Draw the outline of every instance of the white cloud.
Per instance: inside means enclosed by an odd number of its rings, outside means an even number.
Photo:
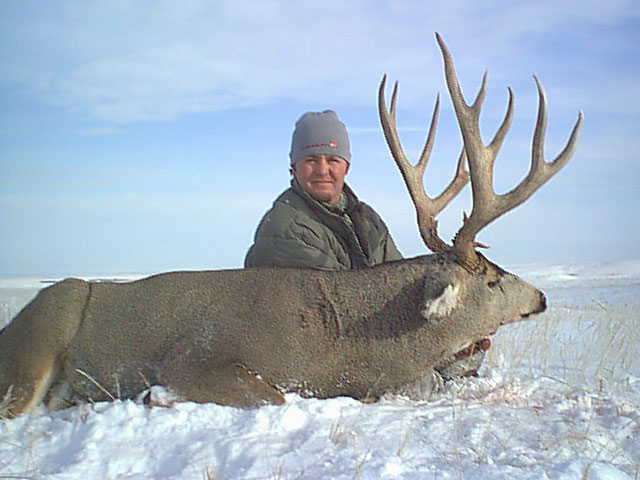
[[[375,6],[366,1],[295,2],[254,0],[242,2],[67,2],[63,8],[44,7],[44,12],[30,11],[26,5],[14,25],[8,24],[7,41],[19,51],[6,62],[5,81],[29,83],[50,101],[98,119],[118,123],[145,120],[163,120],[194,112],[259,104],[279,99],[317,100],[331,95],[334,101],[368,105],[372,91],[384,70],[407,83],[402,95],[409,102],[441,87],[441,77],[428,72],[441,66],[432,32],[441,30],[476,87],[478,74],[488,65],[496,65],[496,79],[501,77],[499,58],[509,57],[509,65],[534,55],[536,39],[565,28],[579,29],[590,24],[611,24],[639,14],[634,2],[529,2],[376,2]],[[482,45],[481,56],[475,46]]]

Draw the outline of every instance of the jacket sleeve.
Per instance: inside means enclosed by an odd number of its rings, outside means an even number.
[[[384,246],[384,257],[383,262],[387,262],[399,260],[404,259],[401,253],[398,249],[391,235],[387,231],[387,237]]]
[[[339,258],[335,251],[336,247],[320,227],[316,228],[308,222],[300,221],[294,217],[284,218],[276,212],[271,211],[267,214],[260,224],[256,232],[254,243],[250,248],[246,256],[244,264],[246,268],[256,267],[312,268],[326,270],[344,270],[350,267],[344,263],[345,259]]]

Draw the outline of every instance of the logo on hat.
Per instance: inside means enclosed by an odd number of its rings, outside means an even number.
[[[302,146],[302,150],[311,149],[309,148],[327,147],[335,149],[339,148],[338,147],[338,142],[333,140],[326,143],[322,143],[310,144],[303,147]]]

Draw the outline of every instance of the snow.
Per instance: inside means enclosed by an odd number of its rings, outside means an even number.
[[[640,475],[640,261],[572,265],[531,265],[509,268],[543,290],[549,299],[549,310],[534,319],[500,329],[493,339],[493,344],[479,377],[448,384],[428,401],[415,402],[401,397],[388,397],[375,404],[363,404],[347,397],[328,400],[303,399],[290,395],[285,405],[244,410],[210,404],[179,403],[169,408],[149,407],[126,401],[84,405],[58,412],[22,415],[14,419],[0,420],[0,478],[75,479],[340,479],[545,479],[636,480]],[[8,279],[0,281],[0,325],[5,324],[45,284],[39,279]]]

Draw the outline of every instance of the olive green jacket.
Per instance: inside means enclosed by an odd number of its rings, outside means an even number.
[[[334,207],[317,201],[304,191],[294,178],[290,188],[278,197],[271,208],[262,219],[255,234],[254,243],[249,250],[245,259],[245,267],[255,267],[259,266],[309,268],[328,270],[343,270],[366,267],[385,262],[402,259],[402,257],[380,216],[367,204],[360,202],[352,190],[345,184],[343,190],[346,202],[344,208]]]

